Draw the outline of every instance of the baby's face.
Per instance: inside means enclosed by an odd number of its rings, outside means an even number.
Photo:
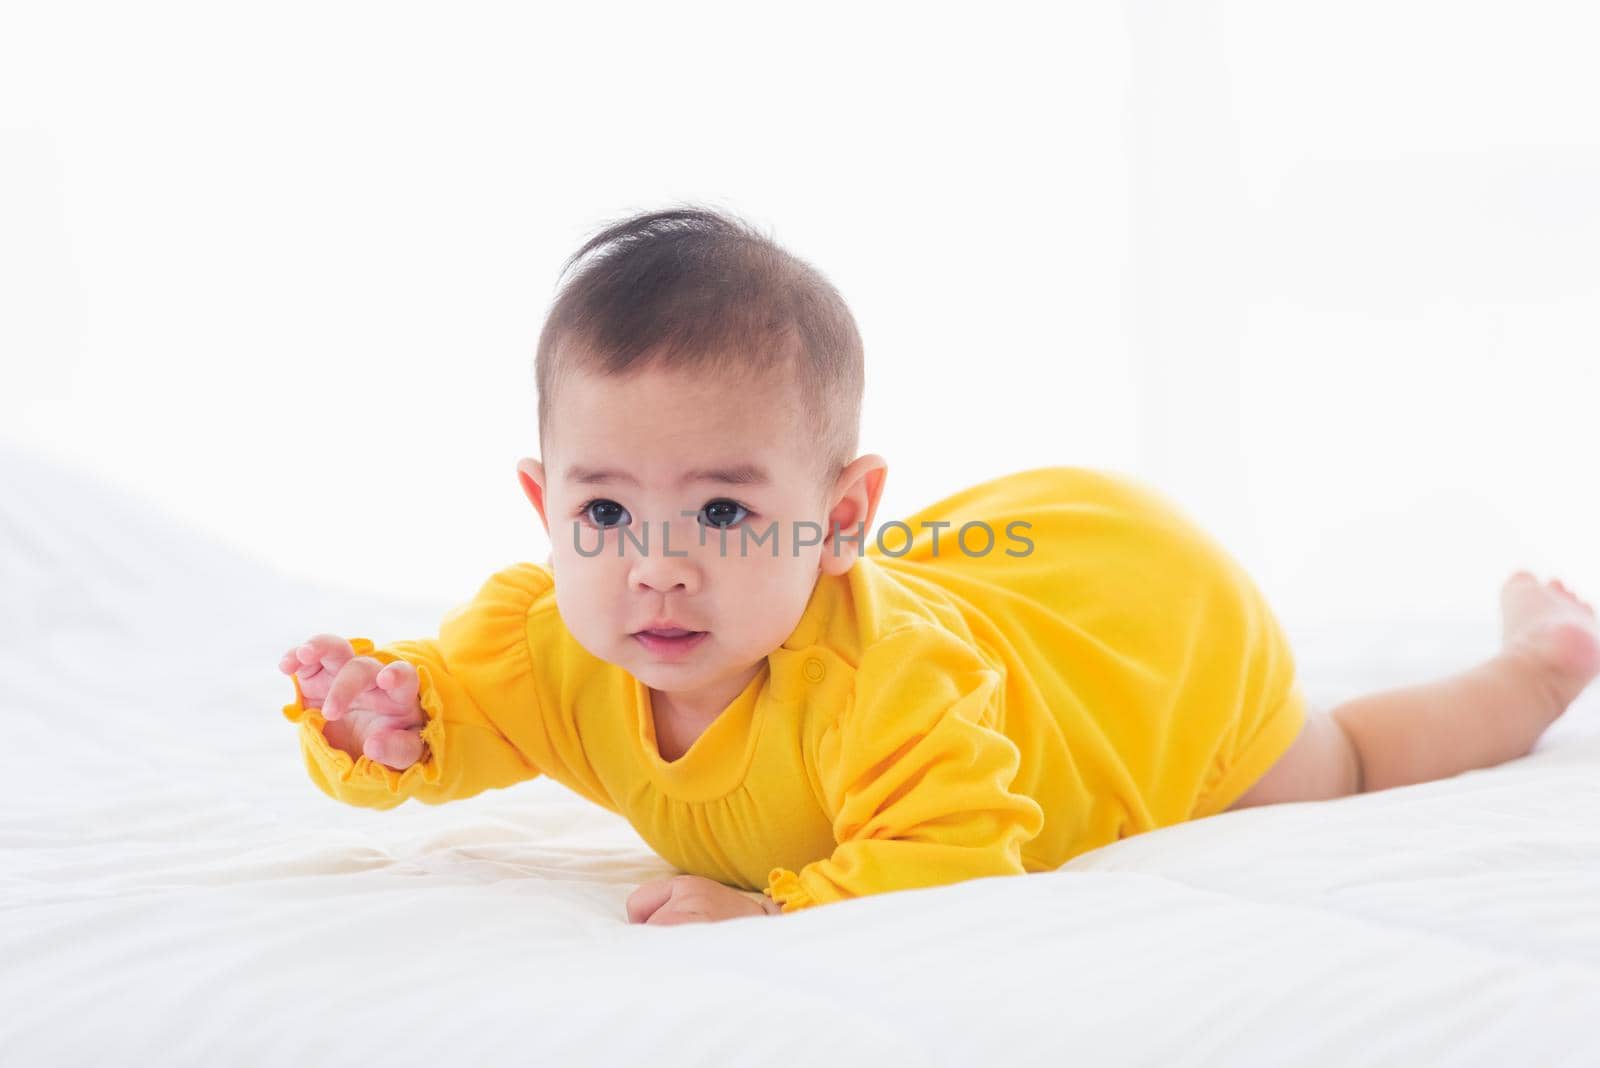
[[[563,382],[543,461],[523,460],[524,486],[549,529],[559,610],[570,633],[593,655],[623,667],[654,690],[680,697],[682,708],[713,714],[742,691],[770,653],[792,635],[822,569],[830,510],[850,533],[865,517],[852,514],[850,502],[835,511],[834,485],[822,492],[819,468],[799,429],[798,403],[786,382],[709,380],[679,372],[645,370],[621,379],[580,373]],[[665,624],[703,633],[686,644],[640,638],[639,632]]]

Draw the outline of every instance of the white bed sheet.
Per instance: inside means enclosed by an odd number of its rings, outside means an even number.
[[[0,452],[0,666],[5,682],[5,758],[13,798],[0,815],[0,1054],[6,1065],[118,1063],[381,1064],[884,1064],[1469,1064],[1600,1063],[1600,694],[1591,689],[1524,760],[1438,782],[1328,802],[1248,809],[1131,838],[1074,859],[1058,872],[887,894],[783,916],[663,928],[627,924],[623,902],[637,883],[673,872],[623,821],[543,779],[435,809],[412,802],[383,814],[339,805],[315,790],[302,766],[276,657],[313,628],[389,638],[432,634],[447,604],[394,601],[296,583],[87,476],[8,449]],[[1308,693],[1314,704],[1467,666],[1492,648],[1493,635],[1443,623],[1298,630],[1288,619]]]

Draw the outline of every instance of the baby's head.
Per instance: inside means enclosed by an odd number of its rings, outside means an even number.
[[[559,292],[540,336],[536,365],[541,460],[521,460],[518,477],[551,537],[558,607],[568,629],[590,653],[626,669],[684,713],[711,716],[736,697],[795,628],[821,575],[847,572],[867,541],[888,468],[878,455],[856,456],[864,380],[862,343],[853,318],[837,291],[816,271],[740,221],[705,208],[646,213],[609,227],[589,240],[566,264],[590,258]],[[672,650],[637,637],[639,631],[669,625],[705,633]]]

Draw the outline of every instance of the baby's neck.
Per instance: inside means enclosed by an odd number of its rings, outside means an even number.
[[[702,729],[716,719],[746,688],[767,663],[764,658],[737,675],[692,691],[667,691],[649,688],[653,711],[658,720],[665,720],[681,727]]]

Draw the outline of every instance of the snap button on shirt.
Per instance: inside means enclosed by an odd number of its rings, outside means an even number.
[[[811,657],[804,662],[803,673],[806,679],[814,683],[822,681],[825,675],[825,666],[819,658]]]

